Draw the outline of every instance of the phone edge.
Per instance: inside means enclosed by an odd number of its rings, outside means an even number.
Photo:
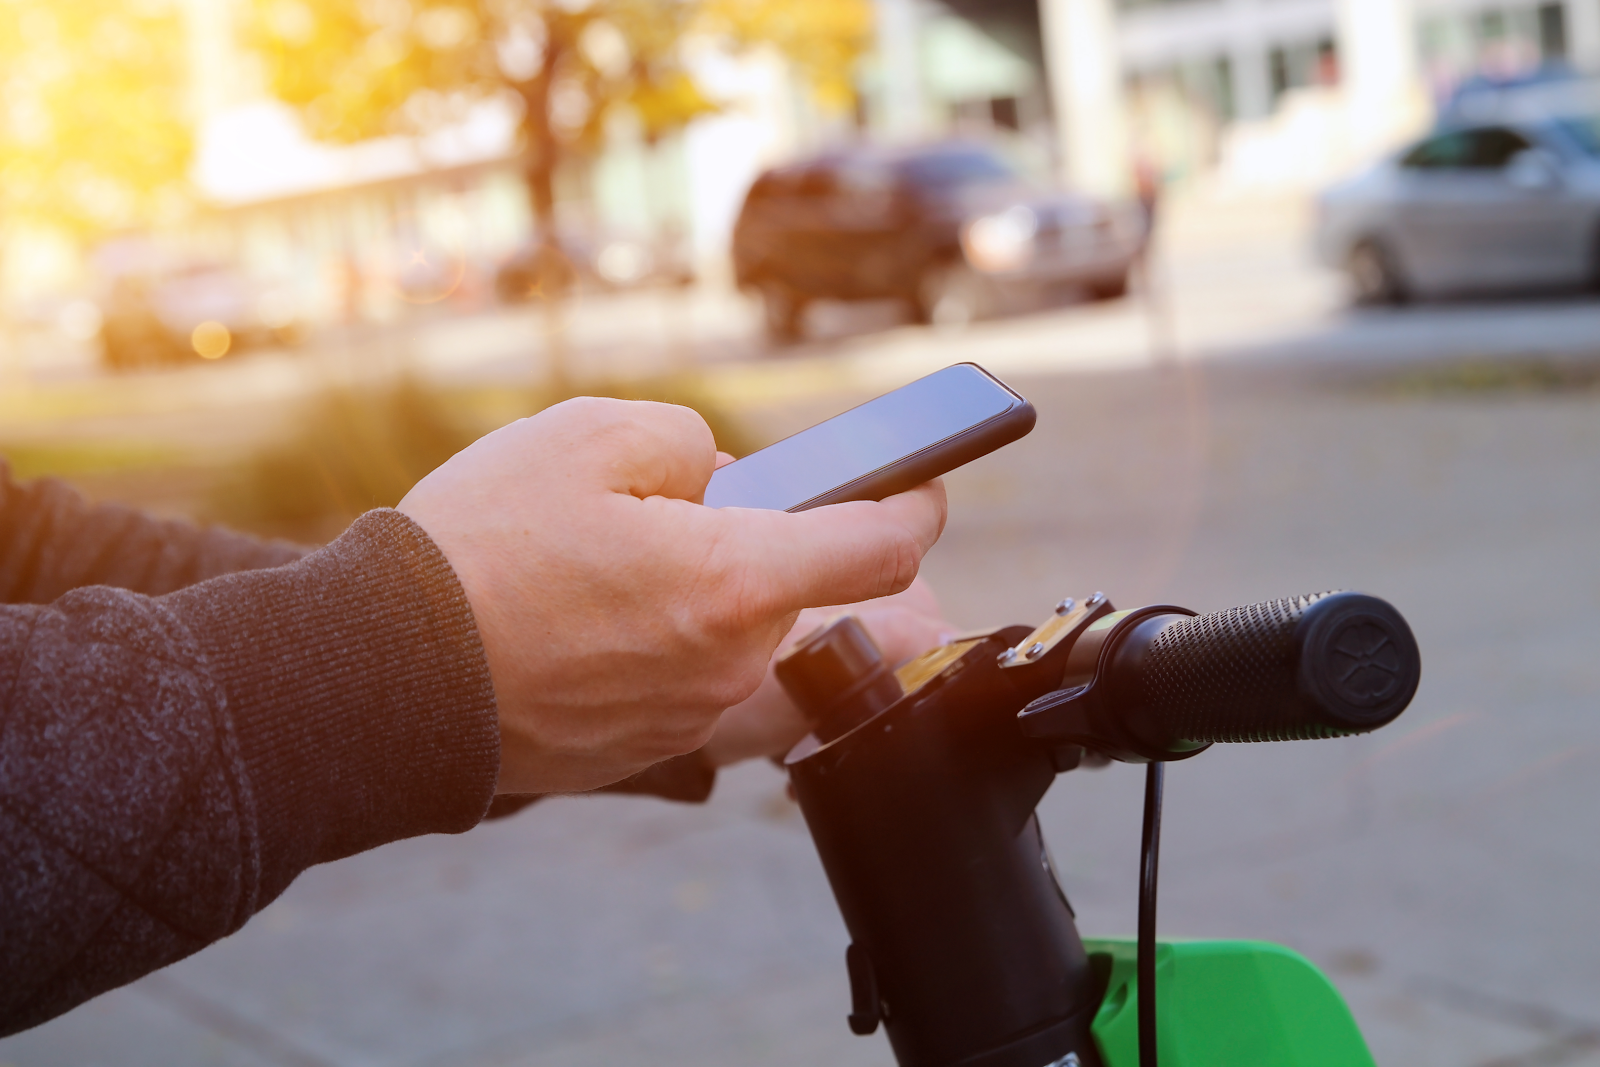
[[[908,490],[960,467],[1026,436],[1037,424],[1037,411],[1030,402],[977,364],[972,364],[1016,398],[1019,404],[994,417],[845,485],[787,509],[790,514],[828,505],[863,500],[876,500]],[[944,463],[953,456],[954,462]]]

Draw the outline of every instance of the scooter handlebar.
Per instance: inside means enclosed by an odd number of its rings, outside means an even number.
[[[1385,725],[1401,713],[1414,695],[1420,674],[1420,653],[1404,617],[1384,600],[1356,592],[1332,592],[1273,600],[1199,616],[1157,615],[1135,625],[1114,649],[1105,681],[1130,716],[1124,725],[1145,743],[1163,751],[1215,742],[1252,742],[1306,739],[1363,733]]]

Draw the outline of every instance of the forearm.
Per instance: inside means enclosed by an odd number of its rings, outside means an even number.
[[[73,589],[102,584],[150,595],[164,594],[226,573],[277,566],[301,558],[309,549],[279,541],[265,541],[216,527],[202,527],[179,521],[158,519],[119,505],[90,503],[67,484],[48,479],[18,485],[0,459],[0,603],[48,604]]]
[[[417,833],[466,831],[483,817],[498,772],[498,734],[493,691],[471,612],[448,564],[418,527],[394,511],[367,515],[336,543],[288,567],[225,576],[158,599],[100,587],[75,592],[48,606],[0,608],[0,716],[7,724],[0,743],[0,941],[0,1034],[28,1027],[227,935],[273,899],[306,867]]]

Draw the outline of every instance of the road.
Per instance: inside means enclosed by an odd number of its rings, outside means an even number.
[[[1600,306],[1578,300],[1436,307],[1368,316],[1339,311],[1336,283],[1302,266],[1238,300],[1283,299],[1260,315],[1205,307],[1207,281],[1178,296],[1178,359],[1153,366],[1138,306],[1067,309],[945,336],[905,327],[859,333],[773,360],[713,351],[712,380],[771,436],[795,428],[923,368],[972,357],[1007,373],[1041,411],[1032,437],[949,477],[952,523],[926,567],[952,618],[966,625],[1037,621],[1057,598],[1103,588],[1122,607],[1160,600],[1210,610],[1300,591],[1357,587],[1392,599],[1410,618],[1424,653],[1423,687],[1396,725],[1363,739],[1218,748],[1169,772],[1161,916],[1164,935],[1263,938],[1293,945],[1324,967],[1346,995],[1383,1067],[1600,1066],[1600,933],[1591,915],[1600,877],[1594,830],[1600,738],[1600,553],[1600,390]],[[750,764],[726,773],[706,807],[615,797],[563,798],[459,837],[414,839],[308,873],[241,933],[185,962],[0,1045],[0,1062],[14,1067],[371,1064],[397,1067],[883,1065],[892,1063],[884,1038],[848,1034],[843,931],[803,826],[774,768]],[[1116,766],[1064,776],[1041,805],[1041,820],[1086,934],[1125,933],[1133,929],[1140,773]],[[1293,252],[1264,241],[1216,269],[1242,286]],[[1454,369],[1492,356],[1535,369],[1558,357],[1583,373],[1491,375]],[[511,375],[505,353],[456,363],[452,374]],[[1173,285],[1207,261],[1173,259]]]
[[[1162,364],[1323,364],[1581,356],[1594,352],[1600,333],[1600,300],[1569,297],[1351,310],[1340,278],[1311,262],[1308,208],[1301,201],[1193,196],[1174,202],[1161,231],[1152,279],[1138,279],[1132,298],[1103,304],[1074,303],[948,332],[905,324],[894,305],[826,306],[813,310],[809,342],[776,350],[762,341],[755,303],[714,283],[692,290],[656,290],[583,298],[554,316],[527,306],[454,317],[423,309],[416,317],[323,336],[301,351],[254,354],[175,371],[117,376],[99,375],[85,350],[19,374],[16,360],[0,360],[0,441],[95,436],[217,448],[248,447],[283,431],[283,415],[306,397],[334,385],[407,375],[448,384],[546,382],[557,363],[578,386],[628,378],[692,374],[734,406],[833,398],[882,391],[960,359],[975,359],[1004,376],[1131,370]]]

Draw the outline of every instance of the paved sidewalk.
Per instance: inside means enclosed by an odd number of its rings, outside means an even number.
[[[1123,606],[1164,599],[1208,610],[1293,592],[1353,586],[1391,598],[1411,619],[1424,652],[1424,684],[1412,709],[1393,727],[1365,739],[1219,749],[1170,771],[1161,925],[1167,935],[1267,937],[1307,951],[1345,990],[1383,1067],[1600,1065],[1600,929],[1592,919],[1600,869],[1594,841],[1600,725],[1599,393],[1404,396],[1377,385],[1260,366],[1185,373],[1136,370],[1018,380],[1042,412],[1038,431],[1020,445],[951,476],[952,525],[927,566],[953,617],[967,624],[1035,621],[1057,596],[1105,589]],[[782,1067],[890,1065],[885,1040],[848,1034],[843,931],[803,827],[772,768],[753,764],[726,775],[706,808],[615,796],[557,800],[463,836],[409,841],[309,873],[235,938],[37,1030],[0,1042],[0,1063],[18,1067],[268,1065]],[[1141,777],[1134,768],[1068,774],[1047,797],[1040,815],[1087,934],[1132,930]],[[762,409],[773,432],[845,402],[838,396]]]

